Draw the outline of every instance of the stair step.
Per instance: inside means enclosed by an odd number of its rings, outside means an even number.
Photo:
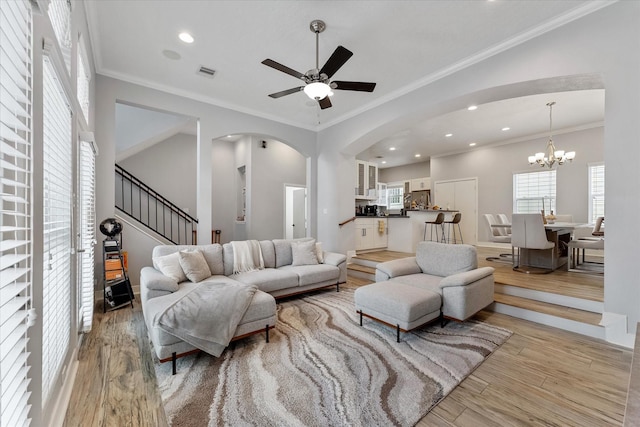
[[[347,269],[353,271],[357,271],[367,273],[374,275],[376,270],[375,267],[372,267],[359,264],[355,263],[350,263],[347,265]]]
[[[495,292],[494,297],[495,302],[518,308],[561,318],[594,326],[598,326],[602,318],[601,314],[591,312],[563,306],[505,294]]]

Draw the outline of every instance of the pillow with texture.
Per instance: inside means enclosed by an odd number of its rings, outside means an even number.
[[[292,264],[290,264],[294,266],[307,265],[314,265],[318,264],[318,261],[316,249],[316,243],[314,239],[309,241],[299,242],[295,242],[295,241],[291,243],[292,255]]]
[[[187,278],[192,282],[197,283],[211,276],[212,274],[204,256],[201,251],[195,250],[197,251],[179,251],[179,263]]]
[[[157,265],[159,270],[166,276],[174,280],[179,283],[187,280],[187,277],[185,275],[180,263],[179,252],[175,252],[164,256],[156,257],[153,260],[154,264]]]
[[[323,264],[324,262],[324,253],[321,242],[317,242],[315,247],[316,251],[317,259],[319,264]]]

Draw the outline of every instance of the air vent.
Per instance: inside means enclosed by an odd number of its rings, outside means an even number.
[[[213,78],[215,74],[215,70],[203,66],[202,65],[198,71],[198,74],[202,75],[209,78]]]

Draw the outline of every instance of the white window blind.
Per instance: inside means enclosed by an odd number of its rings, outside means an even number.
[[[590,202],[589,211],[590,222],[595,223],[598,217],[604,216],[605,200],[605,164],[595,164],[593,165],[589,165],[589,198]]]
[[[77,98],[85,119],[85,123],[88,124],[89,116],[90,99],[89,96],[90,70],[86,48],[82,38],[80,38],[77,48],[78,53],[77,56]]]
[[[47,401],[58,377],[69,345],[70,328],[71,240],[72,151],[71,126],[71,114],[68,100],[57,77],[56,72],[49,58],[45,54],[43,61],[43,137],[44,177],[43,188],[44,230],[43,243],[44,247],[43,284],[43,356],[42,377],[43,402]]]
[[[547,215],[551,210],[556,211],[556,170],[547,170],[545,171],[514,174],[514,213],[538,213],[544,209]]]
[[[26,426],[30,424],[29,413],[30,407],[28,386],[30,382],[27,345],[28,337],[28,312],[31,305],[32,267],[31,177],[32,166],[31,153],[31,40],[32,34],[31,9],[28,1],[0,1],[0,177],[1,181],[0,208],[0,426]]]
[[[92,143],[83,141],[80,143],[79,164],[79,204],[80,212],[78,225],[80,234],[78,265],[80,290],[78,294],[81,295],[79,308],[81,325],[79,330],[86,332],[91,331],[94,302],[94,247],[96,243],[95,196],[95,153]]]
[[[57,39],[60,46],[65,64],[67,68],[67,72],[70,73],[71,66],[70,65],[72,43],[71,42],[71,0],[51,0],[51,1],[48,7],[48,14],[54,30]]]

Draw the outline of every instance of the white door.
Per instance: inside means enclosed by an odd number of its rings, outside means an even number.
[[[473,244],[477,244],[477,178],[465,179],[441,182],[435,182],[435,203],[442,208],[448,208],[458,210],[462,215],[460,226],[464,243]],[[447,220],[451,219],[448,216]]]
[[[301,238],[306,236],[306,216],[305,212],[306,208],[306,188],[295,189],[292,193],[293,209],[293,219],[292,223],[293,229],[293,238]]]

